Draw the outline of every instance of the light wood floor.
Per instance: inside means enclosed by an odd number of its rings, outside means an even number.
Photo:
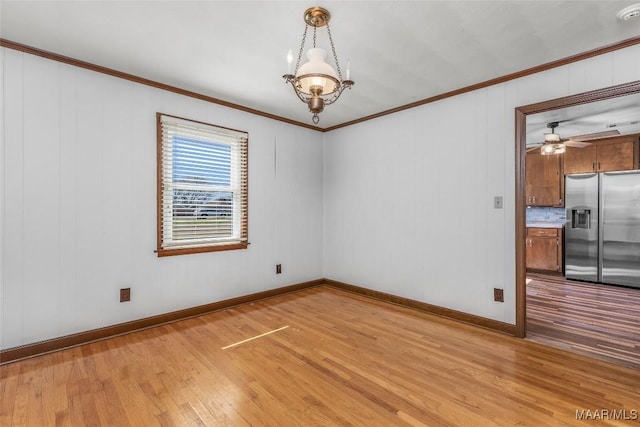
[[[6,365],[0,367],[0,426],[102,425],[107,426],[225,426],[392,426],[585,425],[585,420],[576,420],[576,411],[616,410],[630,418],[640,410],[640,371],[606,363],[531,342],[370,299],[326,286],[322,286]],[[595,425],[631,425],[639,422],[599,420]],[[224,347],[281,328],[285,328],[229,348]]]
[[[527,285],[527,338],[537,342],[619,364],[635,368],[640,370],[640,289],[628,288],[567,280],[563,278],[540,275],[528,275],[532,280]]]

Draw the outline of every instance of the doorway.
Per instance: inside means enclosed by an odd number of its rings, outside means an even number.
[[[527,290],[526,283],[526,250],[525,246],[526,226],[526,121],[528,115],[601,101],[629,95],[640,94],[640,80],[607,88],[519,107],[515,109],[515,143],[516,163],[515,167],[516,193],[515,204],[516,212],[515,225],[516,285],[516,336],[524,338],[526,334],[526,294]]]

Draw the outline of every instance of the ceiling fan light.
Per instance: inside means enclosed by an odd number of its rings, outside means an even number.
[[[552,154],[554,150],[552,145],[550,144],[546,144],[541,147],[541,154],[543,155],[547,155]]]
[[[541,154],[544,155],[556,155],[565,153],[566,149],[566,145],[563,143],[553,143],[549,144],[545,143],[541,148]]]

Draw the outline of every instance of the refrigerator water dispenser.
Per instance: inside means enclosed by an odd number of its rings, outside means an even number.
[[[591,209],[571,209],[571,228],[578,229],[589,229],[590,227]]]

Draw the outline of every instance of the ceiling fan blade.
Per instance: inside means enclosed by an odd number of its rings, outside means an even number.
[[[592,145],[592,143],[580,141],[575,141],[570,139],[564,142],[566,146],[579,148],[583,148]]]
[[[616,129],[609,130],[593,133],[588,134],[578,135],[568,138],[561,138],[559,142],[563,143],[567,146],[571,147],[582,148],[592,145],[589,141],[602,138],[620,135],[620,132]],[[526,150],[527,153],[539,148],[545,144],[544,142],[539,143],[527,145]]]

